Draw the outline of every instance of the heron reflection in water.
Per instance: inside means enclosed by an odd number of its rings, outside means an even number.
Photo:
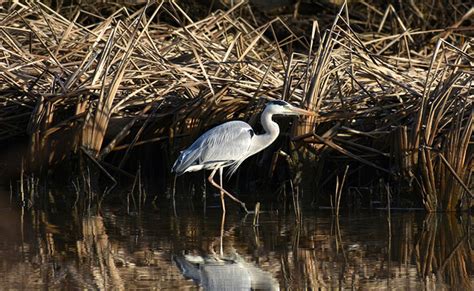
[[[228,167],[230,168],[229,176],[233,174],[245,159],[263,150],[273,143],[279,135],[280,129],[277,123],[272,120],[272,115],[315,115],[315,113],[307,110],[301,109],[281,100],[268,102],[261,116],[261,123],[265,132],[257,135],[248,123],[241,121],[231,121],[224,123],[209,130],[202,135],[188,148],[180,153],[172,168],[172,172],[174,172],[178,175],[188,172],[203,170],[213,170],[208,178],[209,182],[220,191],[223,212],[225,212],[225,206],[224,195],[229,196],[233,200],[239,203],[248,214],[248,211],[244,203],[223,188],[223,168]],[[220,179],[220,185],[214,181],[214,177],[217,171],[219,171]]]
[[[204,257],[197,255],[179,255],[174,257],[175,262],[185,278],[191,279],[205,290],[279,290],[279,282],[268,272],[263,270],[252,263],[246,262],[244,258],[239,255],[234,249],[233,252],[224,258],[222,257],[208,256]]]

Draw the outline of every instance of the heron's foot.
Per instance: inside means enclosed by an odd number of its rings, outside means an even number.
[[[243,209],[246,213],[247,214],[251,213],[252,212],[248,210],[245,204],[246,203],[240,202],[241,205]]]

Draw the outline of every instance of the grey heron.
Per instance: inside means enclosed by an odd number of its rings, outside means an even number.
[[[230,167],[229,175],[232,175],[242,163],[247,158],[261,151],[273,143],[279,135],[280,129],[277,123],[272,120],[272,115],[316,115],[313,112],[301,109],[281,100],[268,102],[261,116],[261,122],[262,126],[265,131],[263,134],[256,134],[250,125],[242,121],[228,121],[209,130],[203,134],[188,148],[182,151],[172,167],[172,171],[179,175],[188,172],[203,170],[213,170],[208,177],[208,181],[215,187],[220,190],[222,207],[224,213],[225,207],[224,195],[229,196],[233,200],[239,203],[248,214],[245,204],[224,189],[222,181],[223,168]],[[220,178],[220,185],[214,181],[214,176],[219,170]]]

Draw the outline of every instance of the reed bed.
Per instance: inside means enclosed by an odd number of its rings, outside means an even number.
[[[324,29],[315,20],[307,37],[295,34],[281,17],[261,24],[247,15],[252,15],[251,7],[242,1],[226,10],[217,10],[197,22],[172,0],[147,5],[137,10],[120,9],[92,24],[81,24],[77,20],[90,12],[77,9],[67,18],[40,3],[14,4],[2,10],[0,16],[0,142],[7,142],[17,137],[29,137],[29,160],[30,168],[43,169],[83,152],[99,166],[114,150],[122,153],[114,168],[122,171],[132,149],[143,144],[166,141],[175,152],[187,145],[206,128],[226,120],[240,118],[255,123],[255,116],[267,99],[285,99],[315,111],[318,115],[293,124],[292,140],[306,149],[305,156],[317,168],[330,163],[351,163],[348,179],[367,169],[385,177],[393,184],[418,189],[427,211],[453,210],[470,207],[472,195],[473,69],[474,52],[472,38],[461,28],[474,12],[461,4],[456,13],[465,8],[461,18],[447,29],[409,28],[411,23],[390,4],[385,11],[364,2],[373,15],[365,25],[377,29],[361,33],[361,22],[352,20],[353,13],[344,4],[330,26]],[[327,177],[317,173],[315,180],[323,183]],[[283,38],[276,35],[277,28],[286,32]]]

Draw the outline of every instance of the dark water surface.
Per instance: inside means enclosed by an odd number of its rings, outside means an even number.
[[[390,223],[386,212],[370,212],[342,215],[338,220],[326,210],[305,211],[301,224],[296,223],[292,214],[261,213],[258,225],[253,227],[253,215],[245,216],[229,209],[222,228],[222,217],[219,209],[208,210],[206,214],[201,211],[177,210],[177,216],[166,210],[144,210],[140,214],[128,215],[122,209],[104,208],[92,215],[80,215],[74,211],[42,211],[8,207],[8,198],[3,195],[0,214],[0,289],[133,289],[154,290],[198,289],[199,285],[209,290],[221,290],[232,287],[236,290],[254,289],[285,290],[350,288],[363,289],[447,289],[472,290],[474,280],[471,230],[473,226],[467,216],[439,215],[426,215],[422,213],[392,213]]]

